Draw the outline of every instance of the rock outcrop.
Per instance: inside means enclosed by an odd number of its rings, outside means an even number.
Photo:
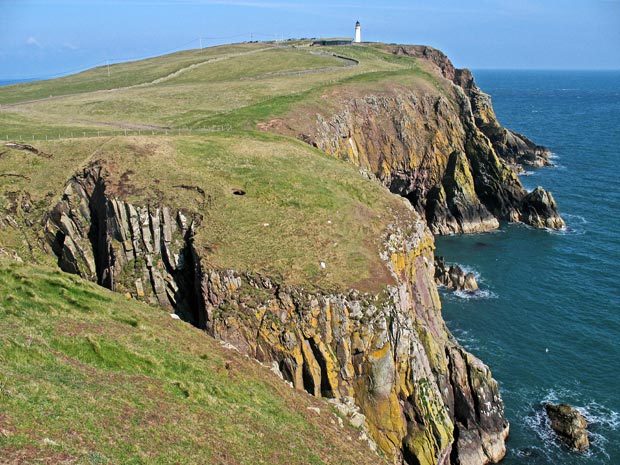
[[[564,228],[565,224],[562,218],[558,215],[557,205],[551,193],[545,190],[541,187],[538,187],[523,198],[521,209],[523,218],[526,223],[539,228],[560,229]]]
[[[105,168],[98,164],[93,164],[81,173],[73,177],[67,185],[61,199],[49,214],[45,226],[48,241],[57,257],[59,267],[66,272],[78,274],[105,287],[151,303],[174,309],[188,321],[198,326],[204,326],[195,310],[196,306],[194,277],[195,259],[190,244],[195,220],[188,220],[182,211],[172,212],[168,207],[138,207],[119,199],[108,197]]]
[[[142,300],[156,302],[172,308],[211,335],[270,366],[276,366],[284,379],[313,395],[355,402],[359,410],[354,420],[367,429],[379,448],[400,464],[477,465],[500,460],[505,452],[504,440],[508,433],[501,396],[487,366],[463,349],[449,333],[441,317],[439,297],[434,283],[433,238],[423,222],[418,220],[406,231],[395,228],[387,234],[382,255],[396,282],[377,294],[366,294],[353,290],[343,293],[304,290],[255,273],[215,269],[204,260],[201,245],[194,243],[193,231],[200,226],[197,220],[188,220],[190,212],[174,211],[162,205],[141,207],[111,196],[104,167],[95,163],[69,181],[62,198],[48,216],[46,231],[61,268]]]
[[[398,46],[390,51],[398,55],[404,55],[425,60],[435,65],[443,76],[464,90],[470,101],[476,125],[492,143],[494,149],[499,156],[510,164],[522,164],[532,166],[546,166],[551,164],[549,160],[551,153],[545,147],[537,145],[524,136],[501,126],[494,112],[490,96],[479,89],[476,84],[472,74],[468,69],[456,69],[448,58],[443,52],[428,46]]]
[[[500,220],[526,223],[536,227],[560,228],[564,226],[554,202],[547,202],[547,209],[536,208],[537,215],[532,213],[527,195],[514,171],[507,163],[527,163],[539,166],[545,164],[548,152],[525,138],[501,127],[494,114],[489,97],[477,88],[469,70],[457,70],[442,53],[428,47],[398,47],[390,51],[396,54],[426,60],[426,66],[434,70],[428,82],[417,82],[414,89],[397,82],[381,89],[337,93],[321,96],[325,101],[313,122],[299,118],[289,121],[282,130],[334,156],[350,162],[373,174],[393,192],[406,197],[425,219],[434,234],[468,233],[486,231],[498,228]]]
[[[449,289],[457,291],[474,292],[478,289],[478,284],[475,275],[471,272],[467,273],[458,264],[447,265],[443,256],[435,256],[435,280],[438,285],[444,286]]]
[[[574,408],[567,404],[556,405],[547,403],[544,406],[551,423],[551,427],[562,441],[571,449],[582,452],[588,449],[589,445],[589,440],[587,430],[588,425],[586,419]]]

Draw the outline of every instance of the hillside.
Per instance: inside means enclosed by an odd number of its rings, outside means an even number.
[[[517,164],[548,164],[546,149],[500,126],[487,95],[477,88],[470,71],[455,69],[445,55],[430,47],[377,44],[349,47],[310,47],[301,41],[293,46],[264,43],[229,45],[96,69],[61,79],[0,88],[0,122],[6,141],[0,148],[0,252],[5,259],[58,267],[136,300],[171,311],[213,337],[233,345],[242,353],[273,367],[296,388],[322,398],[351,399],[364,415],[361,424],[389,460],[409,464],[474,465],[501,460],[508,428],[498,387],[487,366],[462,348],[446,328],[434,279],[433,234],[467,233],[497,228],[500,221],[520,221],[536,227],[563,228],[552,194],[541,188],[526,193],[515,172]],[[233,436],[237,423],[221,427]],[[67,278],[77,294],[81,286]],[[208,337],[193,329],[196,338]]]
[[[268,369],[222,345],[186,323],[174,319],[160,308],[147,306],[53,269],[4,263],[0,271],[0,285],[3,291],[0,310],[0,463],[99,464],[209,463],[214,464],[328,464],[383,463],[346,419],[340,421],[336,409],[326,402],[290,388]]]

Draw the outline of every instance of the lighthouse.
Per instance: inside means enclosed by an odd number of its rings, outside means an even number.
[[[360,43],[361,41],[361,26],[359,21],[357,21],[355,27],[355,38],[354,42],[356,43]]]

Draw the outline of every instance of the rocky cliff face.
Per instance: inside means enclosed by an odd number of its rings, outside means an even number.
[[[549,152],[524,138],[501,127],[495,118],[489,97],[477,88],[468,70],[456,70],[442,52],[426,47],[396,47],[391,53],[409,56],[426,61],[438,83],[413,89],[399,83],[382,90],[367,91],[362,97],[346,93],[322,96],[327,102],[317,114],[314,124],[289,122],[290,130],[303,140],[330,154],[355,164],[373,173],[393,192],[405,196],[426,220],[433,233],[440,234],[480,232],[497,228],[500,220],[523,222],[538,227],[563,228],[564,224],[550,193],[545,192],[545,207],[527,195],[514,171],[504,162],[543,165]]]
[[[103,286],[135,298],[176,310],[187,320],[198,326],[205,327],[196,311],[195,288],[194,280],[196,263],[190,243],[195,220],[189,221],[182,211],[173,212],[167,207],[138,207],[119,199],[108,197],[105,168],[96,162],[70,180],[61,199],[49,214],[45,226],[48,241],[57,257],[60,268],[68,272],[78,274]]]
[[[475,83],[473,76],[468,69],[456,69],[446,55],[436,49],[426,46],[399,46],[390,50],[393,54],[409,56],[428,61],[438,68],[438,72],[444,77],[463,89],[470,101],[476,125],[490,141],[499,157],[511,164],[522,164],[532,166],[543,166],[550,165],[549,159],[551,155],[547,148],[535,144],[525,136],[503,127],[499,123],[493,109],[490,96],[479,89]]]
[[[508,428],[497,384],[484,364],[461,348],[448,332],[441,316],[439,298],[434,284],[433,239],[421,220],[406,231],[395,228],[387,234],[382,255],[397,282],[377,294],[312,292],[279,283],[267,276],[210,268],[192,234],[200,224],[186,212],[172,210],[164,206],[136,206],[110,195],[104,167],[95,163],[69,181],[61,200],[47,217],[46,232],[61,268],[142,300],[156,302],[173,309],[211,335],[234,345],[242,352],[274,367],[292,385],[313,395],[354,401],[363,415],[363,423],[378,446],[397,463],[476,465],[501,460]]]

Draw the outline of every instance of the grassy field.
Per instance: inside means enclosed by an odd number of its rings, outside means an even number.
[[[0,107],[0,138],[19,141],[17,134],[30,133],[20,139],[53,156],[45,159],[28,152],[0,148],[0,189],[8,199],[0,208],[4,214],[13,215],[22,232],[0,228],[0,246],[15,250],[25,259],[49,264],[49,258],[36,245],[45,244],[41,232],[44,214],[54,206],[68,179],[88,164],[98,160],[109,171],[109,196],[120,196],[139,206],[162,202],[174,208],[182,207],[203,218],[197,238],[205,259],[214,267],[256,271],[283,278],[286,283],[336,289],[358,288],[375,292],[392,281],[379,257],[380,243],[389,224],[407,225],[417,220],[400,199],[392,197],[382,187],[359,176],[356,169],[324,155],[299,141],[255,130],[275,118],[306,117],[310,122],[316,110],[330,103],[326,96],[341,92],[360,96],[394,86],[435,88],[440,84],[421,66],[411,58],[395,56],[374,47],[276,47],[272,44],[241,44],[187,52],[111,67],[129,87],[107,92],[93,76],[97,69],[62,79],[0,88],[0,102],[31,99],[37,95],[71,93],[63,97]],[[174,186],[195,184],[205,192],[204,196]],[[19,204],[25,194],[33,206],[26,212]],[[247,196],[232,196],[233,188],[245,189]]]
[[[284,47],[257,42],[177,53],[147,60],[110,66],[98,68],[65,78],[0,88],[0,197],[0,463],[101,464],[209,463],[214,464],[350,464],[382,463],[356,440],[358,431],[341,430],[326,404],[293,390],[256,363],[229,352],[203,334],[161,311],[110,293],[80,279],[53,270],[56,260],[44,237],[45,216],[59,200],[69,179],[95,162],[106,169],[106,196],[121,198],[137,206],[166,205],[200,219],[194,242],[205,267],[262,273],[290,285],[329,292],[356,289],[377,293],[394,279],[379,256],[386,233],[395,225],[404,230],[420,221],[404,199],[391,195],[383,186],[360,175],[357,168],[322,153],[296,139],[263,130],[275,119],[301,115],[311,121],[318,107],[333,104],[328,97],[345,91],[358,96],[399,86],[441,92],[441,84],[416,60],[394,56],[375,47]],[[32,143],[41,153],[7,147],[6,141]],[[6,264],[15,254],[30,266]],[[318,405],[321,416],[307,409]]]
[[[150,59],[98,67],[76,74],[65,77],[49,80],[26,83],[2,88],[0,94],[0,104],[4,105],[13,103],[59,96],[114,89],[147,83],[174,73],[189,66],[211,60],[245,52],[255,51],[266,47],[261,44],[237,44],[180,52]]]
[[[400,224],[404,227],[416,219],[403,200],[388,194],[383,187],[360,176],[356,168],[326,155],[298,141],[260,132],[229,132],[199,136],[150,136],[76,139],[40,143],[36,146],[53,157],[44,158],[23,150],[8,150],[0,159],[0,173],[11,173],[10,177],[0,178],[5,191],[17,193],[14,211],[4,206],[4,214],[11,214],[22,224],[27,240],[11,228],[0,229],[0,244],[15,250],[25,259],[49,262],[49,258],[32,245],[44,242],[27,224],[40,224],[42,216],[57,202],[64,183],[81,166],[97,161],[104,165],[109,174],[107,195],[126,199],[136,205],[165,204],[203,218],[197,230],[196,243],[203,251],[202,256],[213,267],[260,272],[281,278],[289,284],[346,290],[350,287],[376,291],[391,282],[387,269],[379,257],[381,242],[389,224]],[[27,212],[19,207],[21,197],[26,191],[33,206]],[[177,187],[180,185],[198,186],[205,194]],[[245,190],[246,195],[240,196],[231,193],[237,188]],[[327,265],[325,269],[320,268],[321,261]]]
[[[236,128],[253,129],[257,120],[289,110],[292,104],[314,99],[324,91],[335,86],[367,85],[382,82],[407,82],[413,79],[433,80],[413,59],[393,55],[372,47],[333,47],[309,48],[276,47],[271,44],[240,44],[169,55],[144,61],[111,66],[111,73],[118,77],[108,82],[99,75],[106,70],[99,68],[72,76],[55,80],[0,87],[0,138],[35,140],[64,137],[92,136],[104,131],[122,134],[126,130],[163,130],[167,128],[209,128],[226,123]],[[332,54],[357,60],[359,65],[336,58]]]
[[[187,324],[173,319],[163,310],[126,299],[73,276],[46,268],[3,264],[0,268],[0,380],[0,464],[178,464],[182,463],[237,464],[374,464],[383,462],[357,439],[359,432],[347,426],[341,430],[329,405],[285,384],[266,368],[225,348]],[[319,414],[307,407],[319,407]]]

